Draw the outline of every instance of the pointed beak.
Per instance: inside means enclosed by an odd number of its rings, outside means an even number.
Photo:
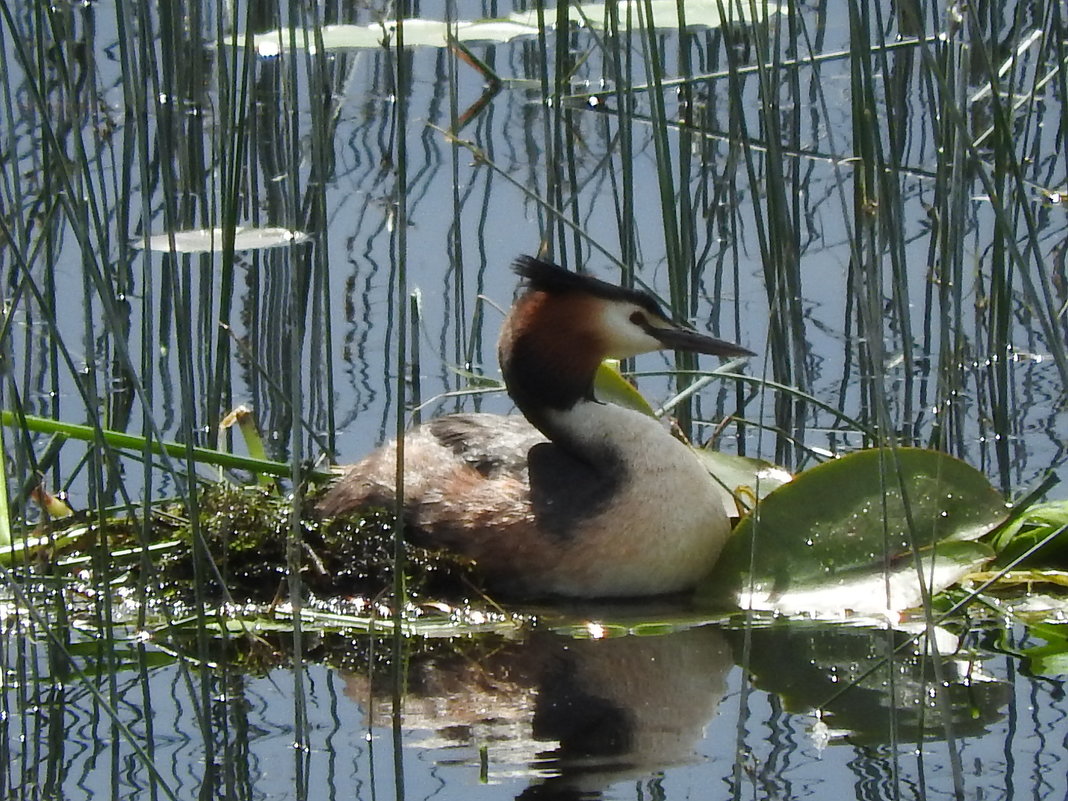
[[[691,329],[673,326],[671,327],[650,327],[646,331],[658,340],[663,348],[727,357],[755,356],[753,352],[736,344],[705,335]]]

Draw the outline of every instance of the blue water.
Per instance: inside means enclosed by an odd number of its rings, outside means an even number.
[[[520,639],[418,643],[411,648],[399,752],[395,745],[390,684],[383,671],[370,678],[362,658],[365,636],[314,638],[314,650],[339,667],[311,664],[301,673],[302,694],[291,670],[187,672],[195,692],[188,693],[184,669],[177,664],[151,669],[143,683],[133,670],[116,674],[116,695],[102,681],[95,683],[115,714],[150,752],[162,782],[179,798],[211,797],[272,799],[393,797],[401,781],[406,798],[769,798],[952,798],[958,786],[966,798],[1063,798],[1066,792],[1065,696],[1059,681],[1025,675],[1017,658],[975,648],[966,636],[959,651],[940,657],[946,690],[938,693],[933,661],[907,646],[888,662],[883,658],[907,637],[887,630],[827,625],[755,630],[748,645],[744,633],[705,626],[663,635],[574,640],[541,632]],[[9,758],[3,773],[12,797],[37,797],[51,776],[61,797],[90,794],[140,799],[151,779],[145,765],[111,725],[111,710],[73,682],[64,696],[56,688],[6,687],[2,735]],[[1003,644],[1023,648],[1026,635],[1016,629]],[[208,684],[208,715],[199,708],[201,682]],[[301,747],[297,747],[297,698],[302,699]],[[32,702],[19,711],[19,696]]]
[[[596,792],[609,799],[770,798],[1068,798],[1066,705],[1060,677],[1032,677],[1017,650],[1037,643],[1022,629],[990,623],[960,634],[960,651],[935,661],[901,655],[878,667],[899,636],[877,629],[756,630],[748,647],[743,633],[704,627],[657,637],[570,641],[544,633],[530,640],[413,644],[399,751],[394,744],[388,686],[367,686],[366,642],[308,637],[301,691],[284,658],[259,671],[227,663],[216,672],[178,663],[80,678],[47,661],[43,635],[9,627],[3,640],[0,795],[15,798],[149,798],[150,771],[111,720],[122,720],[162,776],[154,797],[269,799],[393,798],[402,775],[406,799],[573,798]],[[57,332],[73,353],[73,370],[47,358],[54,334],[24,294],[4,348],[11,382],[31,412],[84,423],[86,403],[76,386],[92,377],[109,426],[144,433],[140,400],[119,391],[123,347],[145,381],[149,410],[164,437],[208,439],[217,342],[223,317],[240,343],[224,363],[224,401],[253,404],[276,458],[321,455],[311,434],[293,435],[288,392],[296,382],[307,429],[334,442],[339,459],[354,459],[382,441],[395,427],[398,316],[391,116],[396,104],[384,51],[346,51],[304,59],[252,58],[239,222],[310,229],[313,244],[237,255],[231,307],[222,310],[220,257],[143,255],[124,244],[166,229],[169,191],[179,194],[184,229],[215,224],[224,167],[218,149],[230,134],[218,88],[222,60],[211,18],[177,44],[180,80],[193,76],[189,97],[148,86],[145,107],[127,110],[119,53],[116,3],[56,6],[72,27],[64,46],[82,93],[71,98],[57,77],[47,94],[48,129],[14,52],[15,41],[31,40],[32,14],[17,18],[19,37],[5,24],[1,208],[42,286],[53,269]],[[781,43],[782,57],[841,54],[779,74],[799,87],[782,108],[799,168],[788,176],[800,277],[801,334],[792,352],[768,336],[775,300],[765,269],[758,221],[767,219],[769,162],[754,150],[753,177],[729,142],[731,87],[722,76],[699,87],[709,135],[681,179],[679,136],[668,139],[675,178],[694,200],[699,265],[691,322],[759,352],[748,372],[771,378],[773,356],[786,357],[811,395],[871,424],[864,381],[878,379],[888,395],[889,427],[925,442],[936,436],[1012,494],[1065,467],[1064,386],[1029,295],[1016,274],[1009,316],[1006,420],[993,421],[989,364],[983,313],[996,243],[1033,241],[1050,275],[1051,302],[1063,304],[1064,209],[1042,198],[1065,183],[1056,43],[1065,37],[1045,3],[989,10],[956,57],[993,43],[999,60],[1020,49],[1005,92],[1036,92],[1013,132],[1029,156],[1023,177],[1036,228],[1030,240],[1024,215],[1013,213],[1011,232],[998,230],[985,187],[974,176],[954,186],[964,248],[953,255],[961,280],[951,288],[933,275],[937,103],[915,47],[889,53],[887,67],[905,75],[898,215],[905,277],[889,277],[890,244],[877,243],[885,315],[896,288],[912,316],[908,332],[887,318],[875,324],[886,350],[873,376],[858,366],[857,313],[848,283],[856,150],[846,4],[798,4],[808,39]],[[574,181],[550,198],[546,176],[568,156],[552,149],[555,121],[537,86],[507,85],[461,132],[494,168],[434,130],[450,126],[450,86],[460,113],[484,91],[484,77],[436,48],[412,52],[408,95],[407,285],[420,293],[419,382],[422,400],[469,386],[466,370],[496,378],[495,330],[515,288],[509,262],[551,240],[556,258],[614,279],[619,273],[593,243],[620,254],[618,117],[578,106],[565,127],[573,142]],[[652,127],[636,119],[632,127],[638,276],[663,298],[670,295]],[[695,402],[700,441],[728,414],[777,425],[773,394],[757,394],[740,407],[733,383],[714,383]],[[812,449],[847,450],[863,438],[824,410],[810,408],[789,427]],[[540,56],[536,39],[473,49],[503,77],[538,81]],[[752,43],[703,30],[692,39],[693,73],[723,73],[729,46],[755,67]],[[807,464],[805,451],[788,451],[771,430],[726,428],[723,446]],[[573,32],[570,48],[589,57],[574,74],[574,91],[600,90],[608,69],[591,33]],[[49,129],[72,160],[80,136],[91,168],[72,183],[50,182],[65,162],[43,154]],[[55,480],[84,509],[93,489],[69,443]],[[132,494],[174,495],[174,480],[125,461],[122,479]],[[508,412],[511,402],[499,394],[429,402],[423,417],[458,408]],[[743,76],[741,111],[751,137],[762,134],[757,75]],[[89,187],[101,225],[80,243],[69,224]],[[107,268],[115,302],[106,306],[86,270],[89,253]],[[589,239],[559,229],[539,199],[560,204]],[[647,375],[639,386],[657,404],[675,391],[665,378]],[[183,373],[175,320],[187,321],[195,355]],[[143,114],[153,174],[140,174],[136,132]],[[512,9],[469,2],[456,9],[462,18],[504,15]],[[982,72],[960,65],[958,98],[980,90]],[[989,125],[988,100],[968,104],[972,137]],[[678,33],[660,36],[669,76],[678,65]],[[19,285],[18,261],[0,251],[5,288]],[[934,299],[944,289],[957,296],[944,327]],[[944,8],[924,10],[932,33],[949,30]],[[899,35],[891,4],[879,4],[890,43]],[[667,358],[649,355],[636,365],[645,373],[667,369]],[[311,102],[313,75],[323,76],[326,109]],[[365,24],[373,13],[344,6],[339,18]],[[266,638],[249,649],[285,653],[285,642]],[[166,147],[168,131],[206,155]],[[909,375],[898,357],[910,342],[917,362]],[[155,29],[136,41],[162,56]],[[182,421],[182,390],[191,398],[196,420]],[[172,187],[161,180],[160,162],[184,179]],[[147,651],[173,653],[162,633]],[[49,217],[42,212],[56,197],[69,200]],[[306,213],[321,190],[322,216]],[[679,111],[678,96],[668,91],[669,117]],[[441,19],[445,8],[425,6],[420,13]],[[806,104],[791,117],[793,96]]]

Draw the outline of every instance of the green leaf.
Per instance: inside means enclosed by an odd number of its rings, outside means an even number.
[[[161,233],[150,235],[145,240],[139,239],[132,242],[135,247],[145,247],[149,250],[168,253],[221,253],[224,248],[224,229],[216,227],[209,229],[181,230],[170,233]],[[278,227],[255,228],[238,226],[234,230],[234,250],[258,250],[286,246],[307,241],[309,237],[305,233]]]
[[[1028,661],[1028,666],[1031,674],[1052,677],[1068,676],[1068,625],[1048,623],[1044,624],[1033,624],[1028,627],[1029,632],[1046,640],[1047,644],[1024,649],[1021,653]]]
[[[973,540],[989,532],[1008,516],[1009,507],[979,471],[942,452],[913,448],[860,451],[810,469],[768,495],[755,510],[742,519],[719,560],[712,585],[736,589],[744,586],[764,595],[780,594],[792,588],[818,585],[848,571],[881,569],[886,560],[946,540]]]
[[[753,588],[743,587],[738,596],[738,604],[743,608],[770,611],[786,615],[808,615],[818,617],[840,617],[844,614],[866,616],[879,616],[922,606],[923,592],[915,561],[910,557],[901,557],[887,569],[866,567],[840,572],[825,580],[794,584],[785,590],[763,583],[755,583]],[[929,593],[937,593],[956,583],[964,576],[980,568],[994,556],[993,550],[984,544],[976,542],[942,542],[921,552],[920,557],[923,573],[923,581]]]
[[[970,665],[971,669],[957,670],[951,660],[961,642],[949,631],[937,628],[916,639],[912,631],[887,631],[881,627],[818,624],[780,619],[768,626],[730,632],[737,653],[745,652],[753,685],[776,695],[783,708],[797,715],[815,710],[828,742],[848,743],[850,748],[866,745],[932,742],[944,737],[949,729],[959,737],[982,737],[1003,718],[1005,706],[1012,701],[1013,685],[984,673],[981,665]],[[937,661],[943,662],[944,681],[932,681]]]
[[[119,671],[142,668],[152,669],[172,664],[177,660],[174,656],[151,647],[145,647],[124,639],[115,640],[102,637],[98,639],[70,643],[64,649],[67,657],[78,662],[81,672],[87,675],[104,675],[112,669]],[[61,666],[56,673],[57,677],[72,678],[77,675],[69,663],[65,667]]]
[[[1068,559],[1068,516],[1068,501],[1062,500],[1033,506],[1026,510],[1014,524],[1006,527],[995,537],[994,546],[998,553],[998,562],[1003,565],[1016,564],[1027,566],[1062,564]],[[1032,549],[1041,544],[1040,549],[1020,563],[1018,559]]]
[[[594,388],[596,397],[600,400],[644,413],[651,417],[656,417],[655,412],[649,403],[633,385],[620,373],[618,360],[606,360],[599,365],[594,380]]]
[[[11,532],[11,522],[7,490],[7,476],[5,471],[0,470],[0,548],[6,548],[10,546],[13,540]],[[0,425],[0,452],[7,453],[3,435],[3,427]]]
[[[291,44],[314,53],[320,45],[324,51],[359,49],[375,49],[387,46],[396,35],[397,23],[394,19],[366,25],[340,24],[322,26],[317,37],[312,29],[277,29],[254,35],[251,43],[258,55],[266,57],[276,56],[290,48]],[[518,37],[532,37],[538,34],[538,27],[513,20],[500,20],[458,21],[451,23],[439,20],[412,18],[404,20],[404,46],[446,48],[454,41],[466,43],[504,43]],[[245,45],[246,35],[240,32],[232,42],[239,47]]]
[[[779,5],[767,3],[733,2],[729,0],[687,0],[684,6],[686,28],[718,28],[731,24],[751,24],[765,21],[769,15],[780,13]],[[636,30],[640,19],[644,19],[647,13],[651,15],[653,28],[679,29],[679,0],[653,0],[646,2],[639,0],[627,0],[618,3],[618,15],[620,31],[627,30],[628,24]],[[581,3],[569,7],[568,12],[571,20],[598,29],[603,28],[606,17],[606,3]],[[516,12],[509,17],[514,21],[526,25],[537,26],[537,10]],[[544,12],[544,19],[556,18],[556,11],[547,8]]]
[[[1059,677],[1068,675],[1068,644],[1061,644],[1057,646],[1045,646],[1041,648],[1029,649],[1029,664],[1031,675],[1040,675],[1050,677]]]
[[[723,490],[724,507],[729,517],[736,518],[740,516],[739,510],[749,508],[757,498],[762,499],[779,487],[792,480],[793,476],[786,469],[767,461],[719,451],[709,448],[694,448],[695,452],[706,468]]]

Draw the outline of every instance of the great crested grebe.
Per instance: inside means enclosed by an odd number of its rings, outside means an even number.
[[[721,356],[753,355],[748,350],[671,323],[650,294],[621,287],[523,255],[514,267],[527,284],[503,323],[497,349],[505,386],[523,417],[482,414],[453,414],[434,419],[409,432],[404,439],[404,514],[412,541],[469,556],[494,590],[517,596],[632,597],[665,594],[691,588],[711,569],[731,528],[715,483],[691,448],[673,437],[660,422],[640,412],[596,399],[593,379],[601,362],[667,348]],[[395,502],[396,443],[391,441],[352,467],[318,503],[319,513],[330,517],[368,508],[392,508]]]

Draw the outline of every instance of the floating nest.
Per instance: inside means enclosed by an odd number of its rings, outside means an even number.
[[[217,483],[202,488],[193,511],[174,504],[153,509],[146,551],[141,522],[127,514],[103,520],[78,513],[40,525],[32,538],[5,560],[9,568],[29,581],[58,579],[80,596],[91,597],[105,584],[128,598],[123,589],[143,588],[133,594],[143,599],[146,586],[150,602],[268,604],[289,599],[291,565],[299,575],[302,597],[326,601],[358,598],[393,606],[396,519],[388,511],[375,511],[334,519],[319,519],[312,511],[314,497],[309,498],[301,516],[294,522],[292,501],[267,488]],[[404,548],[405,589],[408,602],[434,598],[454,602],[483,594],[471,562],[455,555],[408,544]],[[293,525],[301,527],[294,538]]]
[[[351,597],[384,597],[391,594],[394,582],[395,518],[390,512],[376,510],[344,518],[319,520],[311,512],[311,500],[296,525],[300,526],[299,538],[291,538],[293,522],[291,502],[266,489],[219,484],[206,487],[199,497],[197,513],[204,543],[195,548],[193,526],[186,524],[178,533],[179,545],[167,552],[158,566],[165,586],[174,591],[190,590],[198,579],[212,600],[220,600],[224,593],[236,601],[266,602],[287,598],[291,540],[295,540],[294,562],[299,565],[301,587],[320,598]],[[408,544],[405,549],[406,588],[410,596],[457,598],[477,590],[471,563],[456,556]]]

